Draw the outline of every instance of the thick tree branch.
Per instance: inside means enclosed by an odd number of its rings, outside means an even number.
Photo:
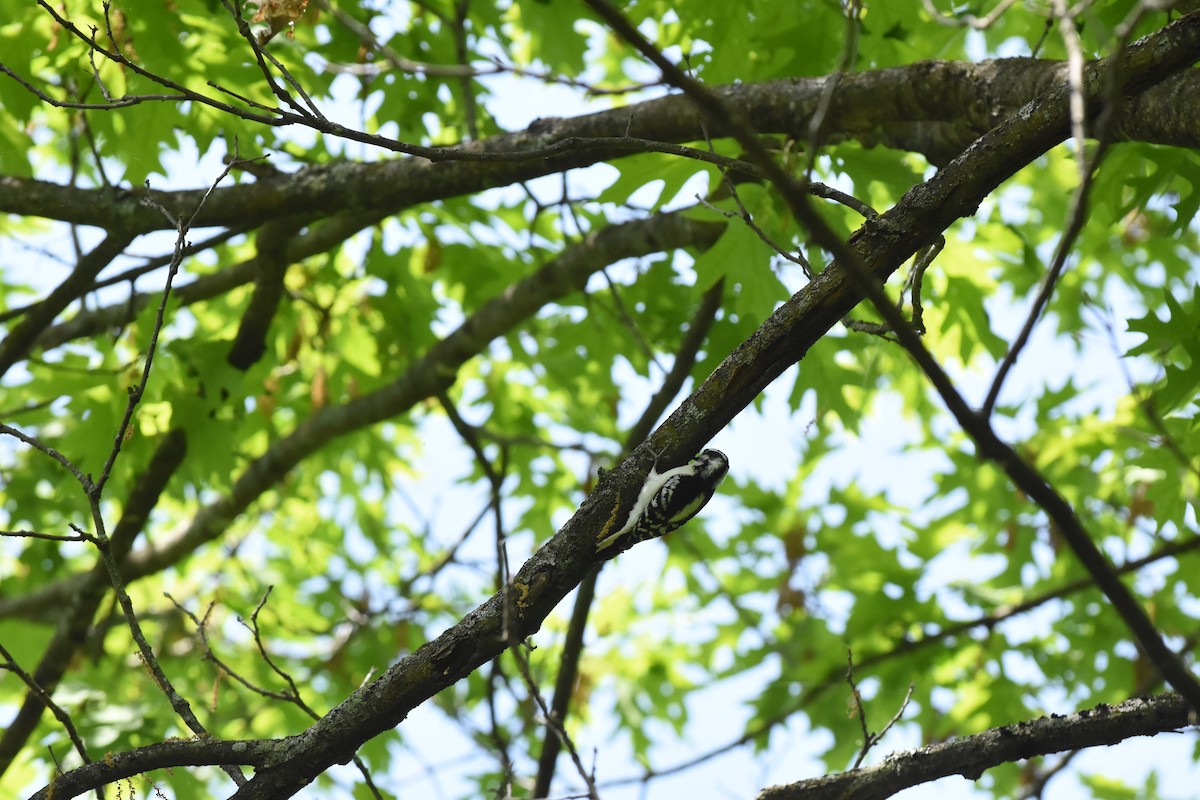
[[[852,797],[856,800],[882,800],[908,788],[953,775],[976,780],[988,769],[1004,763],[1067,750],[1114,744],[1136,736],[1149,736],[1190,726],[1188,702],[1176,694],[1164,694],[1153,697],[1132,699],[1115,706],[1103,705],[1071,715],[1047,717],[991,729],[979,734],[892,755],[876,766],[763,790],[755,800],[839,800]]]
[[[280,755],[235,794],[241,799],[289,797],[331,765],[348,762],[361,743],[397,725],[417,705],[491,659],[512,642],[502,636],[506,590],[469,612],[457,625],[395,664],[380,678],[356,692],[307,731],[284,741]],[[850,241],[858,258],[864,258],[877,276],[886,276],[960,217],[971,215],[981,199],[1021,167],[1067,136],[1063,96],[1052,94],[990,134],[951,166],[911,192],[878,221],[867,223]],[[859,302],[859,291],[844,271],[834,265],[786,302],[679,407],[645,445],[671,459],[696,451]],[[552,608],[593,569],[591,555],[596,533],[619,516],[623,498],[631,498],[642,478],[636,453],[605,476],[569,523],[518,570],[511,588],[517,599],[509,621],[511,638],[523,638],[536,631]],[[231,513],[240,510],[302,457],[336,434],[355,426],[343,417],[352,404],[359,420],[380,420],[404,407],[396,400],[437,392],[437,372],[417,367],[394,386],[347,406],[321,412],[250,467],[229,496],[205,508],[172,547],[192,548],[221,529]],[[1142,43],[1126,72],[1142,85],[1180,67],[1200,42],[1200,23],[1186,19]],[[466,330],[460,343],[440,342],[421,364],[437,358],[446,372],[482,332]],[[141,564],[130,564],[134,570],[152,565],[153,554]]]
[[[655,424],[682,388],[691,372],[720,306],[724,291],[723,278],[705,293],[690,326],[677,351],[672,368],[638,420],[628,433],[622,451],[628,453],[638,446],[651,432]],[[603,562],[580,583],[565,639],[552,699],[551,714],[560,725],[565,724],[578,673],[578,667],[583,650],[583,639],[599,573],[603,567]],[[553,728],[548,726],[543,740],[533,792],[533,797],[548,797],[562,743]]]
[[[108,754],[102,759],[60,775],[50,784],[32,795],[30,800],[62,800],[82,794],[94,788],[160,769],[188,766],[203,766],[215,764],[232,764],[256,767],[268,762],[277,744],[270,740],[227,741],[209,738],[196,738],[187,740],[172,740],[121,753]]]
[[[497,593],[445,633],[395,665],[377,681],[358,691],[328,716],[292,741],[287,760],[260,772],[235,795],[240,800],[288,797],[333,763],[346,762],[358,744],[401,722],[412,708],[495,656],[507,643],[499,637],[504,593]],[[980,200],[1021,167],[1062,140],[1066,133],[1065,96],[1056,91],[997,128],[941,173],[908,193],[897,206],[850,237],[855,256],[866,260],[874,274],[884,278],[961,216],[972,214]],[[860,291],[842,269],[830,267],[782,306],[703,383],[643,446],[670,459],[695,452],[860,301]],[[636,494],[640,450],[605,477],[570,522],[520,569],[513,582],[523,598],[511,626],[517,637],[535,632],[551,609],[588,574],[595,536],[620,515],[621,499]],[[1145,86],[1185,66],[1200,47],[1200,19],[1175,24],[1135,46],[1126,66],[1131,88]],[[740,138],[757,156],[762,147]],[[773,163],[759,161],[769,175]]]
[[[195,227],[247,225],[297,213],[318,216],[331,210],[395,212],[418,204],[463,195],[683,142],[706,140],[693,102],[681,94],[574,118],[544,118],[519,131],[444,150],[440,161],[418,156],[367,164],[344,162],[308,167],[291,175],[218,189]],[[828,142],[855,140],[923,153],[934,164],[945,164],[998,122],[1065,79],[1064,63],[1031,59],[1005,59],[978,63],[932,62],[842,76],[822,129]],[[31,179],[0,176],[0,211],[141,233],[167,227],[161,214],[141,205],[142,191],[116,188],[82,189]],[[1200,147],[1200,114],[1187,99],[1200,94],[1200,75],[1185,70],[1133,101],[1114,125],[1114,139]],[[809,124],[820,103],[827,78],[801,78],[721,88],[717,93],[732,111],[755,120],[756,131],[806,140]],[[155,193],[158,200],[177,216],[195,207],[203,190]],[[708,133],[723,137],[729,132],[714,121]]]
[[[241,320],[236,337],[227,358],[228,362],[237,369],[247,370],[266,353],[268,332],[284,293],[287,268],[294,262],[288,258],[289,245],[302,226],[302,220],[283,218],[266,224],[258,231],[255,282],[254,291]]]
[[[282,741],[280,750],[239,796],[274,797],[291,795],[331,764],[348,759],[360,743],[398,723],[417,704],[462,677],[512,643],[502,633],[503,602],[499,593],[441,636],[397,664],[379,679],[361,690],[302,735]],[[707,380],[665,424],[651,445],[672,444],[672,456],[694,451],[724,425],[859,301],[859,294],[840,269],[830,268],[782,307]],[[960,216],[971,214],[978,201],[1014,171],[1055,143],[1052,129],[1013,143],[1000,138],[972,150],[965,166],[914,190],[885,222],[866,226],[852,241],[880,276],[894,271],[906,256]],[[592,568],[589,557],[595,533],[621,513],[621,498],[634,494],[643,474],[632,458],[609,474],[572,520],[518,572],[511,590],[518,599],[514,625],[517,636],[535,631],[555,604]],[[316,416],[334,428],[332,433],[313,432],[308,423],[249,469],[226,503],[205,508],[211,519],[193,524],[220,526],[254,499],[238,494],[278,480],[294,463],[333,436],[354,427],[339,416]],[[355,409],[362,418],[382,418],[403,405],[394,402],[422,387],[413,384],[421,379],[436,387],[439,375],[416,373]],[[459,353],[449,344],[441,368],[452,372]],[[467,331],[460,346],[477,340],[483,331]],[[206,539],[200,535],[190,546]]]

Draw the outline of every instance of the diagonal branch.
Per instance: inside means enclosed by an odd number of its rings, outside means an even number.
[[[62,310],[89,290],[97,274],[123,252],[133,239],[133,235],[111,231],[102,242],[80,259],[72,273],[52,291],[47,298],[31,310],[8,334],[0,343],[0,376],[16,363],[24,358],[37,339]]]
[[[1067,128],[1062,90],[1049,94],[997,128],[931,180],[907,193],[891,211],[860,229],[845,248],[806,205],[806,198],[762,151],[761,144],[745,129],[738,138],[782,191],[823,244],[879,277],[890,274],[918,249],[933,242],[957,218],[973,213],[980,200],[1021,167],[1061,141]],[[492,658],[505,644],[499,637],[502,596],[497,594],[469,614],[457,625],[401,661],[295,740],[288,759],[261,771],[234,796],[239,799],[288,797],[296,790],[298,774],[306,783],[328,766],[348,759],[359,743],[401,722],[412,708]],[[695,451],[775,379],[861,299],[860,291],[883,290],[872,281],[865,287],[845,274],[844,268],[828,268],[780,308],[682,404],[642,447],[659,450],[668,458]],[[607,475],[563,529],[519,569],[513,584],[524,593],[513,622],[517,635],[535,633],[543,618],[591,570],[590,550],[597,531],[612,523],[621,509],[620,497],[632,495],[641,476],[636,464],[640,450]],[[1193,62],[1200,53],[1200,14],[1174,24],[1131,47],[1126,63],[1127,91],[1144,87]],[[980,451],[1015,472],[1015,454],[996,439],[983,441]],[[706,112],[723,112],[724,106],[664,61],[673,79],[711,101]],[[622,35],[642,39],[614,9],[599,0],[588,0],[611,21],[623,25]],[[1029,493],[1045,500],[1050,487],[1020,472],[1013,480]],[[880,310],[901,336],[912,333],[907,322],[885,299]],[[1055,522],[1075,520],[1066,503],[1046,509]],[[1103,590],[1128,592],[1109,567]],[[941,390],[949,383],[933,363],[934,384]],[[1186,688],[1192,676],[1172,674]],[[1151,625],[1147,641],[1162,643]]]
[[[1114,744],[1135,736],[1149,736],[1190,726],[1188,703],[1179,695],[1166,694],[1153,697],[1128,700],[1116,706],[1102,705],[1070,715],[1049,717],[991,729],[978,734],[892,755],[877,766],[764,789],[755,800],[839,800],[852,797],[856,800],[883,800],[905,789],[957,774],[975,781],[988,769],[1004,763],[1067,750]]]
[[[931,187],[958,184],[950,194],[953,201],[964,186],[970,186],[969,175],[1006,178],[1036,155],[1061,142],[1069,130],[1069,87],[1061,86],[992,130],[925,184],[910,190],[893,209],[859,229],[846,245],[812,207],[802,185],[785,173],[764,148],[749,122],[726,107],[719,97],[678,69],[648,42],[608,0],[586,0],[610,26],[662,70],[665,77],[693,97],[706,114],[724,122],[787,201],[795,219],[834,256],[840,269],[828,269],[821,275],[840,274],[846,281],[846,290],[853,303],[863,294],[892,328],[898,340],[918,364],[955,419],[975,443],[979,456],[997,463],[1016,486],[1044,510],[1162,676],[1200,712],[1200,683],[1171,649],[1095,543],[1067,500],[991,428],[990,420],[970,407],[885,291],[881,280],[897,268],[890,258],[897,247],[907,256],[916,248],[931,243],[921,225],[903,223],[913,206],[923,204]],[[1097,113],[1110,70],[1119,68],[1121,94],[1133,93],[1193,64],[1200,56],[1200,14],[1191,14],[1088,69],[1089,107]],[[951,214],[945,225],[978,205],[978,199],[967,209],[953,202],[949,208],[928,210],[925,220]]]
[[[222,535],[229,523],[303,459],[339,436],[399,414],[453,384],[458,369],[485,348],[494,339],[522,323],[546,304],[582,288],[590,275],[616,261],[685,246],[708,246],[724,231],[724,224],[690,219],[681,211],[609,227],[590,235],[533,274],[521,280],[480,309],[461,326],[436,344],[393,383],[345,404],[326,407],[314,413],[287,436],[254,460],[235,482],[229,493],[202,507],[183,529],[157,543],[154,547],[132,553],[121,565],[122,574],[128,582],[170,566],[204,543]],[[21,597],[0,602],[0,618],[62,601],[74,591],[82,576],[73,576]]]
[[[599,573],[602,565],[589,574],[580,585],[565,639],[551,705],[551,724],[547,728],[539,758],[533,797],[548,797],[562,743],[552,724],[565,724],[578,673],[578,666],[583,652],[583,639]],[[705,293],[676,355],[672,368],[638,420],[628,433],[623,451],[628,453],[641,444],[686,382],[718,310],[724,293],[723,278]]]
[[[1119,95],[1119,75],[1109,75],[1106,101],[1095,128],[1098,147],[1089,158],[1084,149],[1086,99],[1083,95],[1083,64],[1074,22],[1060,0],[1056,0],[1055,13],[1061,15],[1059,20],[1071,54],[1071,80],[1070,105],[1072,132],[1080,165],[1080,184],[1071,199],[1067,223],[1059,239],[1054,255],[1023,326],[998,367],[981,409],[983,417],[991,416],[1007,375],[1016,363],[1042,316],[1065,269],[1067,260],[1086,223],[1090,194],[1100,165],[1111,146],[1112,123],[1125,99]],[[1119,60],[1114,63],[1113,70],[1119,70]],[[1122,41],[1121,49],[1128,43]]]
[[[307,167],[289,175],[219,189],[195,226],[256,226],[270,219],[297,213],[323,214],[329,210],[394,212],[422,203],[454,197],[648,151],[662,151],[696,159],[720,158],[678,144],[706,140],[692,100],[685,95],[673,95],[578,117],[536,120],[527,130],[504,133],[464,145],[440,149],[435,157],[413,157],[366,164],[344,162]],[[855,140],[923,153],[933,164],[946,164],[996,123],[1063,81],[1062,63],[1032,59],[1006,59],[979,63],[937,62],[844,75],[823,122],[826,142]],[[115,187],[82,189],[34,179],[0,175],[0,211],[115,229],[142,232],[167,228],[161,215],[141,206],[135,192]],[[1200,115],[1185,113],[1200,90],[1200,74],[1187,71],[1170,77],[1129,104],[1114,125],[1114,141],[1138,141],[1194,147],[1200,145]],[[716,90],[733,111],[753,118],[759,131],[803,138],[813,114],[817,112],[826,82],[820,77],[721,87]],[[202,189],[158,193],[159,200],[178,216],[195,206]],[[709,120],[709,133],[714,137],[729,135],[725,126]]]

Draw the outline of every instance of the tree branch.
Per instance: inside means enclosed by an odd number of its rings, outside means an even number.
[[[482,350],[493,339],[519,325],[547,303],[581,289],[590,275],[616,261],[685,246],[706,246],[715,241],[725,227],[722,223],[696,221],[676,212],[609,227],[589,236],[479,309],[462,326],[437,343],[395,382],[350,402],[320,409],[251,463],[234,484],[229,493],[200,508],[188,526],[148,548],[131,554],[121,565],[122,574],[128,582],[170,566],[202,544],[221,535],[231,521],[303,459],[337,437],[401,413],[453,384],[459,367]],[[0,603],[0,618],[62,601],[74,591],[82,576],[74,576]]]
[[[104,758],[57,776],[52,783],[33,794],[29,800],[65,800],[95,788],[155,770],[186,766],[203,766],[215,764],[232,764],[257,767],[269,761],[273,752],[278,749],[278,743],[271,740],[238,740],[228,741],[210,738],[196,738],[188,740],[172,740],[121,753],[106,754]]]
[[[507,644],[499,634],[502,602],[497,595],[466,616],[460,623],[389,670],[383,677],[351,696],[345,703],[303,734],[283,741],[279,752],[239,796],[270,797],[292,793],[334,762],[348,758],[362,741],[398,723],[417,704],[476,668]],[[858,302],[858,293],[839,269],[829,269],[783,306],[674,413],[648,446],[670,442],[676,454],[692,451],[725,424]],[[918,246],[912,239],[926,240],[972,209],[997,183],[1053,143],[1044,132],[1002,153],[1003,165],[981,150],[971,150],[970,167],[981,166],[979,173],[961,167],[954,173],[955,183],[934,179],[909,195],[902,211],[920,225],[893,227],[903,216],[897,214],[881,224],[864,226],[851,244],[870,254],[877,273],[888,274]],[[535,631],[551,608],[592,568],[587,558],[597,529],[613,519],[642,476],[632,458],[605,477],[574,518],[518,572],[513,585],[518,595],[515,627],[518,633]],[[252,465],[224,506],[205,508],[211,523],[221,522],[221,515],[239,513],[251,499],[240,496],[272,477],[276,480],[301,457],[350,427],[336,417],[317,416],[335,427],[323,440],[305,425],[275,449],[270,460]],[[385,414],[423,378],[421,372],[360,408],[364,417]],[[452,372],[458,353],[451,347],[441,367]],[[463,344],[476,341],[481,332],[466,331]],[[422,380],[436,386],[436,372]]]
[[[31,310],[0,342],[0,376],[16,363],[24,358],[39,336],[62,310],[89,290],[97,274],[123,252],[133,239],[132,235],[112,232],[91,251],[81,258],[72,272],[48,297]]]
[[[755,800],[839,800],[850,797],[856,800],[882,800],[908,788],[953,775],[961,775],[969,780],[976,780],[988,769],[1004,763],[1067,750],[1114,744],[1135,736],[1149,736],[1190,726],[1188,703],[1177,694],[1164,694],[1153,697],[1132,699],[1115,706],[1103,705],[1071,715],[1047,717],[991,729],[982,733],[906,752],[893,754],[877,766],[764,789]]]
[[[712,161],[721,157],[678,147],[679,143],[705,140],[693,102],[684,95],[674,95],[575,118],[538,119],[527,129],[439,150],[436,158],[414,157],[363,164],[343,162],[307,167],[291,175],[219,189],[195,227],[253,225],[299,212],[319,216],[329,210],[394,212],[423,203],[476,192],[642,152],[659,151]],[[932,62],[842,76],[822,127],[827,142],[853,140],[923,153],[933,164],[946,164],[997,122],[1063,81],[1065,64],[1033,59],[1004,59],[978,63]],[[81,189],[39,180],[0,176],[0,211],[141,233],[167,227],[161,215],[141,206],[135,192],[120,188]],[[1143,93],[1114,123],[1114,139],[1200,147],[1200,114],[1180,112],[1194,107],[1185,100],[1200,94],[1200,75],[1188,70]],[[716,94],[736,113],[754,118],[757,131],[806,140],[809,121],[819,106],[826,78],[805,78],[723,87]],[[177,215],[194,208],[202,190],[157,193],[160,202]],[[709,135],[728,136],[728,129],[710,120]]]
[[[839,274],[846,279],[845,289],[852,304],[864,295],[892,328],[899,342],[913,357],[960,426],[972,438],[981,457],[1000,465],[1011,481],[1046,513],[1160,673],[1200,714],[1200,683],[1163,640],[1160,633],[1093,541],[1069,503],[1037,471],[996,435],[987,418],[971,409],[914,330],[886,294],[882,281],[899,266],[894,259],[897,248],[906,260],[915,249],[932,243],[927,225],[940,217],[947,226],[958,217],[974,211],[983,195],[974,196],[973,182],[1007,178],[1032,158],[1062,141],[1069,131],[1069,86],[1060,86],[989,132],[928,182],[907,192],[893,209],[861,227],[846,244],[812,207],[802,186],[778,166],[759,141],[753,127],[713,93],[678,69],[649,43],[608,0],[586,0],[610,26],[662,70],[665,77],[693,97],[706,114],[725,123],[786,200],[795,219],[836,258],[839,269],[828,268],[820,277]],[[1191,14],[1089,68],[1089,108],[1098,114],[1109,71],[1119,68],[1120,94],[1134,93],[1192,65],[1200,56],[1200,14]],[[905,224],[905,218],[925,203],[932,188],[952,186],[947,203]]]
[[[723,297],[724,282],[723,278],[706,292],[689,328],[678,349],[672,368],[636,423],[627,434],[623,450],[624,454],[632,451],[649,435],[655,424],[681,389],[691,373]],[[583,650],[583,639],[599,573],[603,567],[603,563],[584,579],[579,588],[564,643],[552,699],[551,716],[558,724],[565,724],[578,673],[578,666]],[[548,797],[562,743],[552,727],[548,725],[539,757],[533,797]]]
[[[348,759],[356,744],[399,723],[413,707],[492,658],[504,644],[499,638],[502,595],[496,594],[444,634],[401,661],[299,737],[289,759],[260,772],[235,795],[239,800],[286,797],[332,764]],[[931,180],[909,192],[891,211],[860,229],[850,240],[854,258],[864,258],[875,275],[886,276],[959,217],[972,213],[981,199],[1022,166],[1062,140],[1067,125],[1060,92],[1050,94],[1017,117],[1006,122]],[[830,267],[779,309],[688,398],[643,446],[672,459],[696,451],[859,301],[861,288],[840,269]],[[619,515],[622,496],[632,496],[642,474],[636,467],[642,448],[605,477],[563,529],[520,568],[513,584],[525,593],[513,623],[518,636],[535,632],[545,616],[587,573],[595,535]],[[1200,47],[1200,14],[1149,37],[1133,48],[1126,66],[1130,92],[1189,64]],[[738,137],[782,190],[811,230],[819,223],[788,190],[792,184],[765,155],[752,134]],[[588,0],[611,22],[624,20],[604,2]],[[708,97],[706,92],[676,70],[671,79]],[[884,317],[902,333],[910,330],[905,319]],[[821,244],[845,251],[840,241],[823,234]],[[723,106],[715,98],[706,111],[719,119]],[[621,34],[639,41],[641,36],[626,24]],[[1058,522],[1064,509],[1053,505],[1048,513]],[[1042,486],[1019,480],[1021,488],[1040,490]],[[996,443],[989,442],[985,454],[995,457]],[[1172,675],[1184,687],[1191,675]],[[1106,582],[1106,593],[1118,591]],[[1128,591],[1112,576],[1120,591]],[[1012,459],[1000,459],[1009,468]]]
[[[247,370],[266,353],[268,332],[284,293],[287,268],[295,262],[288,258],[289,245],[302,226],[302,220],[283,218],[265,224],[258,232],[254,291],[241,319],[236,337],[227,357],[228,363],[240,370]]]
[[[48,696],[53,693],[74,656],[86,640],[88,630],[102,599],[110,587],[108,571],[102,557],[83,578],[77,590],[64,604],[54,605],[58,625],[33,674],[33,678]],[[119,561],[129,550],[135,537],[142,531],[151,511],[186,455],[186,439],[182,430],[176,429],[164,436],[124,502],[124,511],[109,540],[113,556]],[[35,729],[45,706],[36,694],[30,692],[15,717],[0,736],[0,774],[5,772]]]

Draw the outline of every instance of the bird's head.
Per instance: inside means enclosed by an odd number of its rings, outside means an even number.
[[[711,482],[714,486],[724,478],[729,468],[729,462],[727,457],[723,452],[713,449],[705,449],[694,458],[696,473],[707,482]]]

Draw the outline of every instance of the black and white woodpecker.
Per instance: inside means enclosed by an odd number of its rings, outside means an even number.
[[[639,542],[663,536],[681,526],[697,514],[711,498],[729,470],[728,458],[720,450],[706,449],[685,465],[659,473],[652,467],[623,528],[599,540],[596,549],[597,556],[602,560],[610,559]]]

